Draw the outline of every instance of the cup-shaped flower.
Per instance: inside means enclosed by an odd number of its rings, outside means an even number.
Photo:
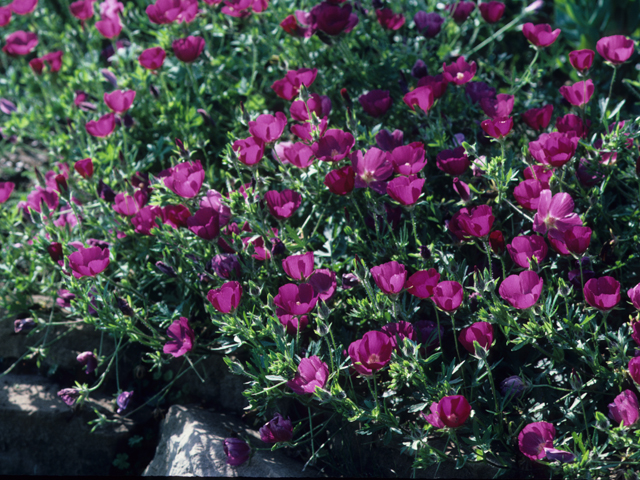
[[[220,234],[220,217],[219,212],[211,208],[200,208],[195,214],[187,218],[187,228],[197,235],[197,236],[206,240],[213,240]]]
[[[270,212],[277,220],[283,220],[291,217],[296,210],[301,206],[302,196],[298,193],[289,189],[287,189],[280,192],[273,190],[268,191],[265,195],[265,199],[267,203]]]
[[[588,248],[590,243],[592,232],[591,228],[583,226],[572,226],[562,233],[562,239],[568,251],[577,255],[582,255]]]
[[[309,112],[314,113],[318,119],[322,119],[324,117],[329,115],[331,111],[332,103],[328,96],[312,93],[306,103],[301,100],[294,101],[290,108],[291,117],[298,121],[305,122],[310,120]]]
[[[85,128],[87,132],[94,137],[103,138],[107,137],[112,134],[115,129],[116,122],[115,121],[115,113],[110,113],[105,115],[104,115],[97,120],[92,120],[86,123]]]
[[[430,424],[436,428],[440,429],[444,429],[445,425],[440,418],[438,411],[438,402],[433,402],[430,407],[430,414],[426,414],[423,412],[421,412],[422,417]]]
[[[519,434],[518,441],[520,451],[531,460],[540,460],[546,457],[546,453],[545,448],[553,448],[553,443],[556,433],[555,428],[551,423],[545,422],[536,422],[526,425]]]
[[[387,152],[387,158],[391,163],[395,172],[405,176],[414,175],[418,173],[426,166],[427,162],[424,146],[421,142],[414,142],[406,146],[401,146],[394,148],[391,152]]]
[[[386,192],[387,183],[385,182],[393,173],[393,168],[391,164],[387,159],[386,153],[376,147],[372,147],[363,155],[361,150],[354,152],[350,156],[352,166],[356,175],[355,184],[355,188],[371,188],[375,191],[382,194]]]
[[[10,8],[4,7],[0,7],[0,27],[4,27],[10,23],[12,15],[12,12]]]
[[[163,346],[163,352],[170,354],[175,357],[179,357],[191,351],[194,345],[195,339],[195,335],[192,329],[189,325],[189,320],[185,317],[181,317],[172,323],[167,330],[167,334],[171,339]]]
[[[521,114],[523,121],[531,128],[535,130],[540,130],[544,129],[549,125],[553,112],[553,105],[545,105],[544,107],[538,108],[533,108],[528,110]]]
[[[435,304],[442,310],[448,312],[453,312],[461,305],[464,298],[464,291],[462,286],[456,281],[444,281],[437,284],[431,297]]]
[[[458,85],[462,85],[472,80],[477,71],[477,66],[475,60],[470,63],[466,62],[465,57],[460,57],[454,62],[448,66],[443,62],[443,77],[449,82]]]
[[[497,1],[492,1],[488,2],[483,2],[479,5],[479,9],[482,17],[486,22],[491,24],[496,23],[501,19],[504,13],[505,9],[505,4],[501,2]]]
[[[8,35],[5,41],[5,44],[2,49],[8,56],[21,56],[28,55],[38,44],[38,37],[36,33],[19,30]]]
[[[309,69],[303,68],[303,69],[288,71],[284,78],[273,83],[271,87],[279,97],[285,100],[291,100],[297,96],[302,85],[308,87],[315,81],[317,74],[317,69]]]
[[[11,182],[0,182],[0,204],[5,203],[11,195],[15,187],[15,183]]]
[[[186,206],[182,205],[168,205],[162,208],[162,219],[164,224],[167,224],[176,229],[183,227],[188,227],[187,220],[191,215],[190,211]]]
[[[538,300],[542,292],[543,284],[543,280],[533,271],[528,270],[516,275],[509,275],[501,284],[499,288],[499,293],[502,298],[511,304],[514,308],[521,309],[526,309],[534,305]]]
[[[337,162],[345,158],[349,153],[355,144],[355,140],[352,134],[338,129],[331,129],[326,131],[325,135],[316,143],[315,142],[312,146],[315,156],[322,161],[330,161]]]
[[[525,179],[534,179],[540,182],[541,186],[545,189],[549,189],[549,182],[555,171],[555,168],[549,168],[543,165],[533,165],[528,167],[523,171]]]
[[[558,193],[552,196],[550,190],[542,190],[539,201],[538,210],[534,218],[533,230],[538,233],[544,234],[551,230],[558,230],[562,232],[573,226],[581,226],[582,222],[579,216],[573,212],[574,206],[573,200],[569,194],[564,192]]]
[[[121,90],[116,90],[110,93],[104,93],[103,99],[105,103],[113,112],[118,113],[123,113],[128,110],[132,105],[136,95],[136,90],[129,90],[125,91]]]
[[[388,90],[372,90],[367,93],[360,96],[359,101],[364,111],[375,118],[382,116],[387,112],[392,105],[393,101]]]
[[[405,266],[395,261],[391,261],[384,264],[374,267],[370,269],[371,274],[376,284],[385,294],[392,295],[400,293],[404,286],[407,274]]]
[[[577,106],[582,106],[589,102],[594,92],[594,85],[592,79],[587,79],[589,80],[577,82],[572,85],[567,85],[560,87],[559,91],[564,98],[572,105]]]
[[[278,293],[274,298],[274,304],[282,309],[286,313],[292,315],[304,315],[310,313],[315,307],[319,298],[312,285],[305,283],[298,285],[290,283],[284,285],[279,288]]]
[[[270,143],[279,139],[282,134],[287,123],[287,119],[283,112],[276,112],[275,116],[268,114],[263,114],[257,117],[257,119],[248,123],[249,127],[249,131],[251,135],[265,143]]]
[[[498,117],[493,119],[488,119],[481,122],[481,126],[485,133],[493,138],[501,139],[508,135],[511,131],[513,127],[513,117]]]
[[[184,38],[175,40],[172,43],[172,48],[175,55],[178,59],[186,63],[190,63],[196,60],[200,55],[204,49],[205,45],[205,41],[204,38],[197,36],[189,36]]]
[[[102,15],[100,20],[95,23],[95,27],[102,36],[108,39],[112,39],[118,36],[122,30],[122,24],[119,16],[117,15],[110,16]],[[108,2],[103,2],[104,4]]]
[[[575,137],[571,137],[559,132],[553,132],[549,134],[542,133],[536,141],[529,142],[529,150],[534,159],[540,163],[546,165],[550,165],[554,167],[561,167],[571,160],[576,150],[579,138]]]
[[[627,294],[633,305],[637,310],[640,310],[640,283],[638,284],[627,291]],[[640,323],[637,324],[640,326]]]
[[[207,298],[216,310],[222,313],[227,314],[233,312],[237,309],[241,299],[242,293],[242,287],[239,282],[233,281],[224,283],[220,288],[208,290]]]
[[[288,163],[300,168],[305,169],[312,165],[315,159],[313,149],[304,143],[300,142],[295,143],[287,142],[282,142],[275,145],[274,150],[282,163]]]
[[[240,466],[248,460],[251,454],[251,448],[244,440],[237,438],[225,438],[223,444],[223,450],[227,458],[227,464],[234,466]]]
[[[434,103],[435,97],[432,88],[429,86],[424,85],[416,88],[404,95],[403,100],[408,107],[415,111],[416,106],[426,114],[430,111]]]
[[[503,396],[520,397],[526,391],[526,386],[522,379],[518,376],[514,375],[507,378],[500,383],[500,390]]]
[[[406,281],[404,287],[408,293],[422,299],[430,298],[433,295],[435,288],[439,282],[440,278],[440,274],[433,268],[432,269],[419,271],[410,276]]]
[[[381,331],[389,337],[392,347],[395,349],[399,349],[399,344],[402,343],[404,338],[407,338],[414,341],[417,339],[416,331],[411,323],[404,321],[399,321],[401,322],[390,323],[382,327]]]
[[[436,164],[439,169],[448,174],[454,176],[458,176],[463,174],[468,169],[470,162],[463,146],[461,146],[451,150],[444,150],[439,153],[436,158]]]
[[[261,440],[266,443],[271,443],[286,442],[290,441],[293,435],[293,426],[290,419],[284,419],[280,413],[276,413],[273,419],[266,423],[259,431]]]
[[[492,250],[495,254],[500,255],[506,250],[506,245],[503,233],[497,230],[490,233],[489,242]]]
[[[628,369],[629,373],[632,378],[636,383],[636,384],[640,384],[640,357],[632,357],[628,364]],[[634,325],[638,325],[638,322],[634,322]]]
[[[239,161],[245,165],[252,166],[258,163],[264,157],[264,142],[261,140],[252,136],[245,139],[236,140],[232,146],[233,150],[237,152]]]
[[[495,219],[492,213],[492,208],[487,205],[480,205],[466,212],[461,213],[458,218],[458,224],[466,236],[468,236],[480,238],[488,236]]]
[[[205,172],[199,159],[193,162],[183,162],[172,167],[165,172],[169,175],[164,177],[163,181],[166,187],[170,189],[175,194],[183,198],[194,198],[199,192],[205,177]]]
[[[166,52],[163,48],[159,47],[152,47],[143,51],[138,58],[139,64],[144,68],[150,70],[157,70],[161,68],[165,60],[166,56]]]
[[[460,197],[463,202],[469,202],[471,198],[471,191],[468,184],[456,177],[454,177],[453,182],[453,188]]]
[[[38,0],[13,0],[7,7],[14,13],[17,15],[26,15],[32,13],[35,9],[38,3]]]
[[[341,6],[328,2],[323,2],[313,7],[310,12],[312,29],[321,31],[332,36],[338,35],[341,33],[349,33],[359,21],[358,16],[352,12],[353,6],[349,4]]]
[[[621,423],[625,426],[630,426],[636,423],[640,416],[639,406],[637,397],[633,391],[629,390],[625,390],[614,399],[613,403],[608,405],[609,411],[609,417],[619,425]]]
[[[620,291],[620,283],[612,277],[607,276],[597,278],[593,278],[586,282],[583,290],[586,302],[591,306],[602,311],[608,311],[612,309],[619,303],[621,298]]]
[[[482,109],[486,115],[493,119],[510,116],[512,112],[514,103],[514,96],[506,94],[498,94],[495,98],[491,97],[483,97],[479,102]]]
[[[135,232],[144,235],[151,235],[151,229],[155,228],[157,227],[156,218],[163,219],[163,209],[158,206],[153,206],[147,205],[139,210],[132,218],[131,221],[135,228]]]
[[[554,43],[562,30],[558,29],[552,31],[552,27],[548,24],[539,24],[535,25],[531,23],[525,23],[522,30],[524,35],[530,43],[538,47],[547,47]]]
[[[214,256],[210,263],[211,269],[215,272],[217,276],[226,280],[230,279],[234,276],[239,277],[241,273],[241,267],[237,256],[233,254],[219,254]]]
[[[519,266],[527,269],[531,268],[530,261],[531,258],[535,257],[536,263],[540,264],[546,258],[548,251],[548,247],[543,237],[536,235],[531,235],[529,236],[521,236],[515,237],[507,247],[507,249],[513,261]]]
[[[317,356],[302,359],[299,365],[294,379],[287,382],[287,386],[297,393],[302,395],[314,393],[316,387],[323,388],[326,384],[329,372],[328,365]]]
[[[59,205],[59,197],[55,190],[48,188],[44,188],[37,186],[27,197],[27,205],[30,209],[40,213],[42,212],[42,205],[44,202],[50,211],[56,210]]]
[[[534,179],[526,180],[519,183],[514,189],[514,196],[519,205],[520,205],[527,210],[532,211],[536,211],[538,208],[540,195],[543,189],[543,187],[539,181]]]
[[[74,163],[74,168],[79,175],[84,178],[87,179],[91,178],[94,172],[93,162],[91,158],[87,158]],[[1,195],[0,193],[0,203],[2,203]],[[1,190],[1,184],[0,187]]]
[[[91,247],[87,248],[79,246],[78,250],[72,253],[68,256],[69,264],[75,278],[81,278],[85,276],[94,277],[105,270],[109,264],[109,248]]]
[[[348,351],[349,356],[352,360],[354,369],[359,373],[366,376],[372,375],[379,370],[388,364],[391,358],[393,347],[389,337],[385,333],[378,331],[369,331],[363,335],[362,339],[357,340],[350,344]]]
[[[151,23],[158,24],[168,24],[174,22],[180,23],[184,22],[189,23],[194,20],[198,12],[198,7],[197,0],[157,0],[155,4],[148,5],[146,8],[147,15]]]
[[[304,281],[314,272],[314,252],[308,252],[303,254],[289,256],[282,260],[282,267],[287,275],[295,280]]]
[[[426,179],[417,177],[418,176],[400,176],[390,181],[387,185],[386,190],[389,196],[401,204],[406,206],[415,204],[418,200],[422,192],[422,189]]]
[[[442,422],[447,426],[451,428],[457,428],[463,425],[469,417],[471,413],[471,406],[463,395],[444,396],[438,403],[438,414]]]
[[[442,16],[435,12],[427,13],[423,11],[419,11],[414,15],[414,20],[416,27],[421,34],[427,38],[433,38],[441,31],[441,27],[445,20]]]
[[[63,252],[62,245],[58,242],[52,242],[47,248],[47,250],[52,260],[52,261],[57,262],[63,259]]]
[[[403,141],[404,135],[402,131],[397,129],[392,133],[386,129],[382,129],[375,137],[376,143],[380,149],[384,151],[389,152],[393,150],[398,147],[403,145]]]
[[[379,23],[383,28],[394,31],[400,29],[405,23],[405,16],[401,13],[394,14],[392,10],[388,8],[384,8],[376,10],[376,15]]]
[[[474,342],[475,340],[481,348],[488,350],[493,345],[494,333],[492,324],[485,322],[476,322],[470,326],[462,329],[459,335],[458,340],[467,351],[474,355],[475,351]]]
[[[580,72],[583,72],[587,70],[591,67],[595,54],[594,50],[586,49],[576,50],[570,52],[569,57],[570,62],[574,69]]]
[[[352,192],[355,186],[355,172],[350,164],[340,169],[335,169],[327,173],[323,182],[332,193],[339,195],[346,195]]]
[[[325,269],[315,269],[308,279],[308,282],[313,288],[318,297],[319,300],[325,301],[329,300],[336,290],[337,285],[335,272]]]
[[[94,353],[90,351],[86,351],[78,355],[75,359],[81,364],[86,366],[85,373],[88,374],[92,373],[96,368],[98,364],[98,361]]]
[[[559,132],[565,134],[567,138],[576,137],[585,138],[588,132],[589,120],[587,120],[587,127],[579,116],[572,114],[567,114],[556,119],[556,127]]]
[[[468,18],[471,13],[475,8],[475,3],[470,1],[462,1],[458,0],[455,4],[451,4],[447,5],[447,10],[453,9],[452,17],[456,23],[462,23]]]
[[[626,62],[630,58],[634,51],[635,45],[634,41],[622,35],[612,35],[614,36],[604,37],[599,40],[596,45],[596,49],[601,56],[608,62],[614,65],[619,65]]]

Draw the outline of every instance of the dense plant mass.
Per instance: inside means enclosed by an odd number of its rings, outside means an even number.
[[[16,0],[0,8],[1,244],[0,309],[19,335],[31,335],[36,346],[24,354],[38,360],[56,347],[53,326],[93,325],[116,345],[114,355],[85,351],[77,357],[84,380],[58,393],[68,405],[80,404],[101,387],[109,370],[120,369],[113,406],[119,415],[161,404],[167,388],[142,394],[129,366],[118,360],[126,344],[139,343],[152,370],[166,371],[175,357],[193,370],[205,356],[223,354],[231,371],[245,377],[249,410],[260,418],[262,440],[290,448],[329,473],[358,474],[367,469],[352,459],[349,445],[374,445],[402,455],[415,471],[443,462],[488,464],[497,476],[593,478],[621,475],[630,479],[640,466],[639,415],[640,353],[640,179],[637,58],[638,16],[558,1],[556,10],[542,2],[502,2],[223,0],[101,1]],[[242,465],[256,448],[235,437],[223,442],[231,465]],[[56,298],[47,310],[33,308],[34,294]]]

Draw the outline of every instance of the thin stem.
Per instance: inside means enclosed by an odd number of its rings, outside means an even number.
[[[606,113],[610,99],[612,95],[613,86],[614,84],[617,72],[617,67],[613,67],[613,72],[610,86],[608,96],[605,101],[605,103],[602,111],[601,116],[600,122],[603,123],[606,115]]]
[[[509,94],[514,95],[525,85],[525,83],[529,81],[531,74],[531,72],[537,60],[539,55],[540,49],[539,47],[535,47],[535,54],[531,62],[527,68],[522,80],[515,86]]]
[[[359,216],[362,221],[363,227],[367,237],[370,243],[373,243],[368,231],[366,225],[365,219],[357,203],[357,202],[353,196],[351,196],[352,203],[357,211]],[[376,223],[377,226],[377,222],[373,222]]]
[[[442,337],[440,323],[438,309],[434,304],[434,309],[436,314],[437,326],[439,341],[439,345],[441,349],[442,347]]]
[[[494,403],[496,412],[500,411],[499,412],[500,417],[499,424],[499,432],[502,433],[503,423],[503,418],[502,411],[499,407],[499,404],[494,380],[490,366],[488,361],[484,360],[485,365],[486,365],[489,378],[490,384],[494,399]]]
[[[418,237],[416,224],[415,215],[415,210],[412,208],[410,211],[410,215],[412,223],[413,231],[415,240],[418,247],[422,245]]]
[[[462,359],[460,354],[458,342],[455,325],[455,319],[453,314],[450,316],[452,324],[455,347],[457,355],[458,361],[461,363],[463,363]],[[464,368],[460,368],[461,373],[463,382],[463,387],[464,385],[466,389],[466,382],[464,372]]]
[[[523,11],[523,12],[506,25],[499,30],[494,33],[488,38],[474,48],[466,54],[467,57],[470,56],[482,48],[486,45],[492,42],[500,35],[508,30],[518,23],[526,14],[527,12]]]

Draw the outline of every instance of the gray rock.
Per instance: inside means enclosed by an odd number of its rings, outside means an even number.
[[[303,464],[285,456],[281,451],[255,451],[251,462],[237,467],[227,465],[223,445],[224,438],[237,436],[236,431],[251,439],[252,447],[268,447],[260,441],[258,433],[248,429],[239,421],[227,415],[211,412],[193,407],[174,405],[169,410],[161,426],[161,438],[154,458],[142,476],[199,476],[222,477],[289,477],[312,476],[310,471],[302,472]]]
[[[9,374],[0,378],[0,475],[107,475],[115,456],[118,443],[127,439],[134,422],[120,417],[115,417],[117,421],[99,428],[93,434],[87,422],[95,418],[94,408],[113,418],[112,403],[107,397],[89,399],[81,409],[72,410],[57,395],[59,386],[41,377]]]

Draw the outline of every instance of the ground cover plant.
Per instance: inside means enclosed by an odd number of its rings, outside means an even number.
[[[640,87],[636,65],[637,1],[621,12],[610,5],[589,6],[580,2],[386,2],[227,0],[92,1],[16,0],[1,7],[0,108],[2,170],[0,188],[0,309],[19,333],[37,341],[25,355],[37,362],[57,347],[51,328],[94,325],[115,348],[113,355],[88,350],[77,357],[85,379],[58,393],[72,407],[104,388],[107,373],[115,369],[114,416],[166,404],[173,382],[208,356],[223,354],[230,371],[245,378],[249,411],[260,418],[262,439],[334,474],[379,474],[374,461],[367,470],[353,455],[354,446],[374,446],[406,459],[413,473],[443,463],[489,465],[495,476],[574,478],[634,477],[639,464],[640,309],[638,100]],[[154,391],[142,389],[120,354],[131,343],[142,345],[149,368],[167,381]],[[243,465],[257,446],[230,436],[224,446],[231,465]],[[50,309],[33,309],[33,295],[56,297]],[[181,369],[164,376],[173,358],[184,360]],[[36,168],[24,163],[34,156],[43,160]]]

